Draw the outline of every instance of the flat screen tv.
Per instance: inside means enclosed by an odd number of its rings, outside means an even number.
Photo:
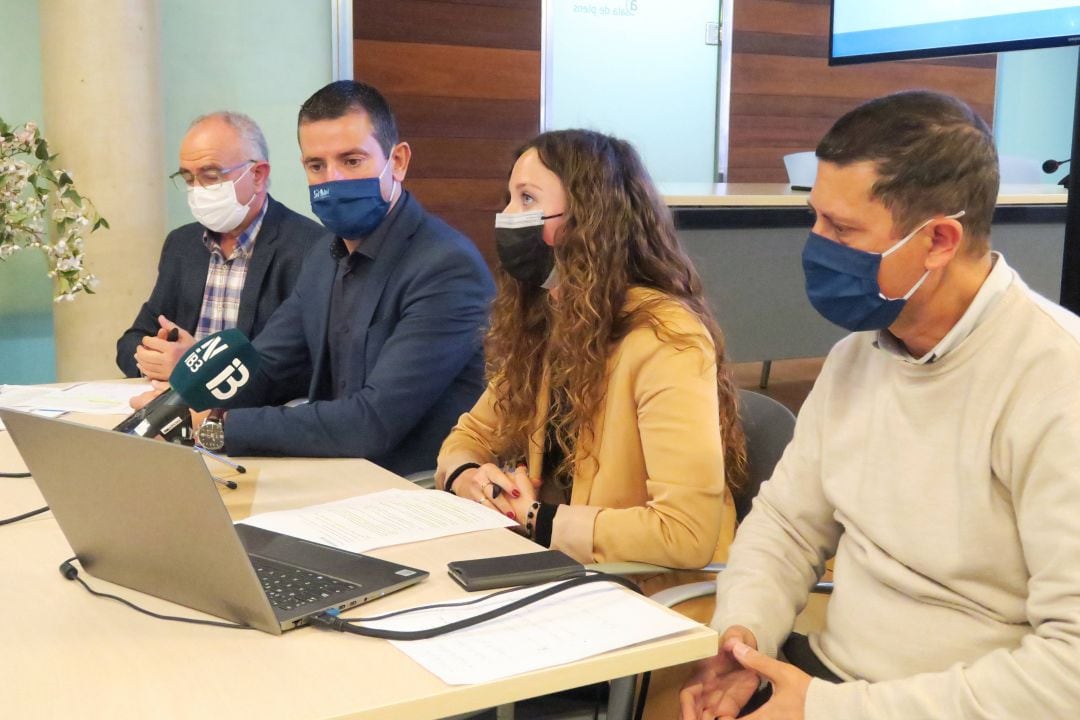
[[[1080,0],[904,0],[900,2],[887,2],[876,0],[832,0],[829,63],[835,65],[905,59],[937,57],[1076,45],[1080,45]]]

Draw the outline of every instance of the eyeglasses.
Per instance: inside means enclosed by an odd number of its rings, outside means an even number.
[[[226,168],[220,168],[208,167],[200,170],[195,174],[182,169],[170,175],[169,178],[177,189],[186,190],[193,187],[196,183],[200,186],[205,188],[220,184],[228,174],[233,172],[250,164],[260,162],[254,159],[250,159],[232,167]]]

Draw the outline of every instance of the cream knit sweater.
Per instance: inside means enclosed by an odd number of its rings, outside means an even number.
[[[849,682],[837,685],[814,679],[806,701],[807,720],[959,718],[1080,718],[1080,319],[1032,293],[999,256],[994,271],[1011,274],[1006,292],[982,315],[970,336],[933,364],[912,365],[874,346],[874,333],[856,333],[836,344],[799,416],[795,437],[735,538],[728,570],[719,576],[713,627],[720,631],[735,623],[751,628],[763,652],[775,655],[829,556],[835,555],[835,591],[828,605],[827,628],[811,640],[820,659]]]

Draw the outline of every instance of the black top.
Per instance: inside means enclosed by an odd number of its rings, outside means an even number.
[[[350,333],[353,320],[352,311],[360,304],[365,282],[385,240],[404,203],[398,202],[370,235],[362,241],[356,250],[350,253],[342,238],[335,237],[331,243],[331,253],[338,263],[330,300],[327,341],[332,398],[336,399],[346,395],[346,378],[352,377],[354,370],[352,363],[356,357],[351,350]]]

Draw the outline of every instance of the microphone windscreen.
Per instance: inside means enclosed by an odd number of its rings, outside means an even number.
[[[1060,167],[1060,163],[1057,161],[1052,159],[1048,159],[1042,164],[1042,168],[1043,172],[1048,174],[1056,171]]]
[[[260,359],[259,353],[240,330],[233,328],[208,336],[195,344],[180,359],[170,376],[170,385],[192,409],[199,411],[222,406],[250,381],[258,367]]]

